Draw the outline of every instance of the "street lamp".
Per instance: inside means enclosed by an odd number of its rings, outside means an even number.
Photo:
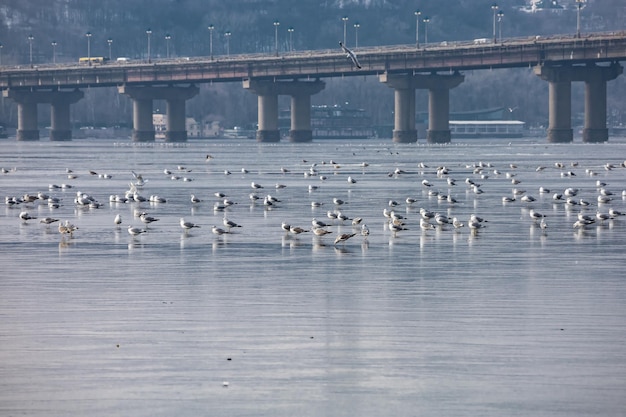
[[[496,43],[497,39],[496,38],[496,11],[498,10],[498,6],[495,2],[494,4],[492,4],[491,8],[493,12],[493,43]]]
[[[278,55],[278,27],[280,24],[281,23],[277,20],[276,19],[273,23],[273,24],[275,28],[275,53],[277,57]]]
[[[91,32],[87,32],[85,35],[87,39],[87,56],[89,65],[91,65],[91,60],[90,45],[90,41],[92,36]]]
[[[419,48],[419,25],[421,13],[420,9],[414,12],[414,13],[416,17],[416,38],[415,36],[416,42],[416,48]]]
[[[113,40],[110,38],[108,38],[107,41],[108,46],[108,50],[109,60],[112,60],[112,46]]]
[[[357,22],[353,25],[355,29],[355,49],[359,48],[358,47],[358,31],[360,27],[360,24]]]
[[[151,61],[151,38],[152,32],[150,28],[149,27],[146,31],[147,37],[147,58],[149,64]]]
[[[56,50],[57,42],[53,40],[51,43],[52,48],[53,52],[52,56],[53,58],[53,63],[56,63]]]
[[[343,45],[347,47],[346,43],[347,25],[348,18],[349,17],[346,16],[342,17],[343,25]]]
[[[581,23],[580,16],[582,5],[585,1],[586,0],[576,0],[577,8],[577,30],[576,37],[579,38],[580,38],[581,34],[580,33],[580,29]]]
[[[215,28],[213,24],[209,24],[208,28],[210,35],[210,58],[212,61],[213,57],[213,31]]]
[[[34,36],[31,34],[28,35],[29,47],[29,58],[30,66],[32,69],[33,65],[33,44]]]
[[[0,67],[2,64],[2,53],[3,45],[4,44],[0,43]]]
[[[502,41],[502,22],[504,14],[505,13],[501,10],[497,12],[498,21],[499,29],[499,39],[501,43]]]
[[[427,44],[428,42],[428,24],[430,21],[429,17],[424,17],[423,21],[424,25],[425,36],[424,37],[424,43]]]
[[[293,51],[293,33],[295,29],[293,27],[289,27],[287,30],[289,34],[289,50],[292,51]]]
[[[165,35],[166,45],[166,58],[168,58],[169,60],[170,55],[169,42],[171,39],[170,33]]]
[[[230,54],[230,41],[231,33],[230,31],[226,31],[224,34],[224,35],[226,39],[226,44],[227,56],[231,55]]]

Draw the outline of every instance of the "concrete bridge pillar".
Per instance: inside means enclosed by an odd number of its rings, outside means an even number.
[[[539,66],[535,68],[535,74],[549,82],[549,123],[547,131],[548,142],[553,143],[559,143],[572,142],[573,138],[573,131],[571,127],[571,88],[572,76],[571,67],[553,67]]]
[[[412,143],[417,141],[417,131],[415,125],[415,88],[413,75],[403,74],[392,74],[384,73],[379,76],[380,82],[387,84],[389,87],[394,88],[394,126],[392,140],[397,143]]]
[[[429,128],[427,134],[427,143],[445,143],[450,142],[451,134],[449,128],[449,90],[459,85],[464,80],[464,76],[458,73],[448,75],[436,74],[380,74],[379,80],[395,90],[395,110],[393,138],[393,142],[405,143],[417,141],[417,133],[415,127],[415,89],[429,89]]]
[[[326,86],[321,80],[309,81],[276,81],[254,80],[244,80],[243,86],[258,95],[258,119],[257,142],[276,142],[280,140],[280,135],[278,127],[278,95],[291,95],[291,126],[289,134],[290,142],[308,142],[312,141],[311,118],[311,96],[319,92]]]
[[[616,63],[606,66],[589,65],[581,66],[570,66],[550,67],[541,65],[535,68],[535,74],[549,82],[549,117],[548,142],[571,142],[573,138],[573,131],[571,127],[571,83],[575,81],[585,81],[585,123],[583,131],[583,142],[602,142],[608,140],[608,130],[606,126],[606,84],[608,80],[614,79],[622,73],[623,67]]]
[[[84,97],[84,93],[78,89],[70,92],[57,92],[52,94],[51,99],[51,122],[50,141],[66,141],[72,139],[72,135],[70,119],[70,105],[75,103]]]
[[[604,142],[608,140],[608,130],[606,126],[607,114],[607,81],[615,79],[623,72],[623,68],[618,64],[613,64],[607,67],[602,67],[594,65],[589,65],[586,67],[585,90],[585,116],[583,132],[583,142]]]
[[[12,89],[3,91],[4,97],[11,98],[17,103],[18,109],[18,121],[17,140],[24,141],[39,140],[38,119],[38,103],[51,103],[51,123],[50,140],[55,141],[71,140],[70,105],[82,99],[85,94],[79,90],[66,91],[54,90],[49,91],[11,90]]]
[[[18,128],[16,133],[18,141],[35,141],[40,139],[38,127],[38,104],[36,101],[28,100],[17,101],[18,113]]]
[[[168,142],[178,142],[187,140],[185,107],[186,101],[199,93],[199,88],[193,85],[186,87],[164,86],[166,87],[133,87],[124,85],[119,87],[118,90],[121,94],[127,94],[133,101],[133,127],[132,140],[136,142],[155,141],[155,132],[153,122],[153,100],[158,99],[162,99],[166,100],[166,129],[165,140]]]

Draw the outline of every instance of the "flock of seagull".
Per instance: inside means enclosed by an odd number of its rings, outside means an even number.
[[[446,213],[419,207],[419,229],[423,232],[447,228],[458,231],[466,226],[475,236],[489,221],[473,213],[464,221],[457,215],[452,215],[458,202],[450,191],[459,185],[465,188],[465,193],[478,197],[487,191],[484,183],[495,177],[511,182],[511,194],[501,197],[502,204],[507,205],[519,202],[527,204],[529,220],[544,232],[548,227],[546,216],[531,205],[538,199],[520,187],[524,180],[517,172],[517,166],[511,163],[504,172],[488,163],[478,162],[452,169],[445,166],[430,167],[423,163],[415,164],[415,172],[428,177],[412,183],[430,198],[447,205]],[[540,187],[538,191],[542,195],[549,195],[553,204],[561,204],[578,210],[577,218],[572,227],[580,230],[597,222],[612,221],[625,214],[609,204],[620,196],[619,191],[611,191],[605,182],[596,180],[596,201],[586,199],[579,196],[581,189],[569,186],[560,191],[551,191],[545,187]],[[283,221],[280,226],[286,235],[295,237],[310,232],[317,240],[334,233],[333,245],[344,244],[356,236],[361,236],[364,243],[370,235],[370,230],[363,217],[348,217],[341,209],[346,202],[336,197],[332,199],[333,209],[326,211],[327,221],[313,217],[309,228]],[[143,227],[132,224],[127,226],[128,233],[134,238],[148,232],[148,226],[160,220],[144,210],[140,203],[166,203],[169,199],[156,195],[145,197],[142,193],[147,187],[147,181],[141,174],[131,171],[132,176],[127,191],[109,196],[109,204],[137,203],[132,215],[142,223]],[[38,220],[47,227],[56,222],[61,238],[73,238],[78,227],[67,220],[47,216],[39,219],[30,213],[36,204],[47,204],[51,211],[60,207],[64,200],[44,192],[20,196],[5,196],[6,206],[21,208],[18,218],[25,223]],[[407,215],[399,214],[403,204],[408,214],[418,202],[418,198],[408,196],[403,202],[390,198],[381,209],[381,221],[394,238],[413,227]],[[305,167],[300,173],[281,167],[280,175],[304,175],[311,183],[308,187],[309,196],[318,190],[330,175],[337,176],[342,167],[334,161],[315,163],[302,160],[301,165]],[[223,213],[222,225],[212,225],[210,231],[218,237],[233,233],[233,229],[245,227],[227,217],[228,212],[237,202],[223,192],[214,192],[213,213]],[[262,206],[268,211],[281,206],[281,200],[268,193],[266,188],[258,182],[251,181],[249,196],[250,204]],[[539,166],[534,170],[538,173],[551,169],[562,178],[574,178],[579,164],[555,162],[553,167]],[[76,190],[73,205],[97,209],[105,205],[93,196]],[[191,170],[179,165],[175,171],[164,169],[163,174],[169,179],[190,182],[194,179],[188,176]],[[185,235],[202,226],[180,216],[179,225]],[[189,194],[188,205],[197,206],[205,201],[198,190]],[[619,164],[607,163],[600,168],[609,171],[626,168],[625,161]],[[397,168],[385,174],[392,179],[409,174],[406,170]],[[346,187],[353,187],[361,180],[353,173],[345,177]],[[49,191],[68,190],[73,186],[49,184]],[[122,217],[118,212],[112,220],[114,226],[120,228],[123,222]],[[111,179],[112,175],[89,171],[89,175],[104,179]],[[332,226],[342,226],[349,221],[349,231],[345,232],[341,227],[335,232],[331,231]],[[312,210],[322,209],[323,202],[311,201]],[[67,168],[66,173],[69,179],[76,179],[78,174]],[[584,174],[592,178],[598,174],[591,168],[587,168]],[[358,167],[364,174],[369,164],[363,161]],[[213,163],[214,157],[208,154],[203,160],[207,163]],[[463,182],[453,177],[464,173],[466,177]],[[283,184],[276,184],[274,189],[279,190],[288,186]],[[588,211],[590,206],[595,206],[595,214],[591,215]],[[250,174],[250,170],[241,168],[242,175]],[[620,199],[626,199],[626,190],[622,190]],[[223,175],[231,175],[232,171],[225,169]],[[447,187],[448,193],[438,191],[443,187]],[[12,171],[2,169],[6,175]]]

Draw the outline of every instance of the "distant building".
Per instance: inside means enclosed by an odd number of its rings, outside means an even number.
[[[493,108],[473,111],[457,112],[450,112],[450,116],[449,126],[452,138],[518,138],[524,136],[525,123],[517,120],[510,120],[512,111],[503,107]],[[416,117],[418,133],[418,137],[425,137],[428,126],[428,113],[424,112],[419,112]]]
[[[219,121],[204,119],[199,123],[192,117],[186,117],[185,122],[185,130],[186,128],[188,138],[212,138],[221,137],[223,129],[222,128]],[[165,139],[166,127],[166,115],[159,113],[153,113],[153,123],[155,131],[155,139]]]
[[[311,123],[312,135],[314,139],[362,139],[375,137],[376,133],[369,116],[364,109],[349,108],[338,105],[329,106],[327,105],[313,105],[311,108]],[[279,120],[279,127],[284,136],[288,135],[290,127],[290,120],[291,116],[290,109],[284,109],[280,111]]]

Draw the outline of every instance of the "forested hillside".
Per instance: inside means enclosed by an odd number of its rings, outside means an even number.
[[[0,49],[2,65],[16,65],[28,62],[30,53],[28,36],[32,35],[33,62],[41,63],[59,62],[72,62],[87,54],[87,32],[92,33],[89,42],[91,56],[108,56],[110,43],[112,57],[146,58],[148,37],[146,31],[150,29],[151,56],[157,59],[166,55],[183,57],[209,55],[209,25],[213,26],[213,48],[216,55],[225,54],[227,41],[231,53],[271,53],[275,46],[275,22],[279,22],[278,31],[280,51],[334,48],[346,30],[347,45],[367,46],[414,43],[416,34],[416,10],[420,9],[420,36],[423,43],[427,29],[428,42],[436,42],[491,37],[493,28],[493,0],[299,0],[4,0],[0,6]],[[451,93],[451,110],[470,110],[499,106],[518,108],[513,116],[532,124],[541,124],[547,121],[547,85],[535,77],[529,69],[469,72],[465,82]],[[577,15],[574,0],[560,0],[562,8],[530,12],[519,10],[528,3],[523,0],[503,0],[497,5],[504,15],[498,27],[504,37],[575,33]],[[351,79],[327,80],[330,87],[312,99],[315,104],[349,104],[367,110],[376,125],[392,123],[393,92],[372,77],[356,77]],[[223,120],[225,125],[244,125],[256,119],[256,98],[236,84],[202,85],[201,94],[188,103],[188,114],[200,119],[210,114]],[[112,124],[129,123],[131,119],[129,100],[105,89],[86,90],[85,106],[76,106],[74,117],[79,122]],[[626,3],[622,0],[589,0],[581,11],[582,32],[595,31],[624,30]],[[626,104],[621,98],[626,90],[621,78],[611,83],[608,112],[617,116],[626,115]],[[16,124],[15,105],[5,99],[0,108],[0,123]],[[573,112],[582,112],[582,86],[574,86]],[[427,108],[425,94],[418,93],[418,107]],[[423,17],[430,18],[426,28]]]

